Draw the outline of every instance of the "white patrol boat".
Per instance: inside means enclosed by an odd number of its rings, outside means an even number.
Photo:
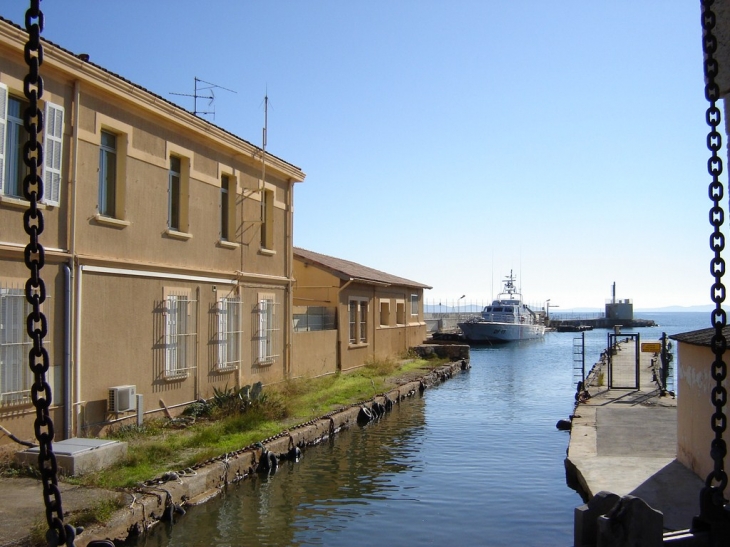
[[[483,309],[480,316],[472,318],[457,324],[467,340],[475,342],[505,342],[540,338],[544,335],[545,327],[538,315],[522,302],[522,295],[517,290],[514,277],[511,271],[509,276],[504,279],[504,289],[491,304]]]

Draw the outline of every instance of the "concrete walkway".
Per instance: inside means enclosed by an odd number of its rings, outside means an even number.
[[[699,492],[703,485],[702,480],[676,460],[677,428],[676,399],[670,396],[662,397],[653,376],[650,353],[640,353],[639,389],[608,389],[604,384],[589,388],[591,398],[576,407],[566,463],[568,474],[573,476],[585,496],[590,499],[599,491],[608,491],[622,496],[628,494],[639,497],[664,514],[664,529],[670,531],[690,528],[693,517],[699,513]],[[633,378],[635,367],[635,341],[621,342],[619,351],[613,357],[613,378]],[[597,376],[602,373],[605,385],[608,377],[608,366],[599,362],[593,371]]]

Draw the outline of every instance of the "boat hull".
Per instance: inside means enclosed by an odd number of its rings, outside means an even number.
[[[534,339],[543,337],[545,329],[544,325],[529,324],[519,324],[503,323],[484,321],[458,323],[458,325],[467,340],[475,342],[505,342]]]

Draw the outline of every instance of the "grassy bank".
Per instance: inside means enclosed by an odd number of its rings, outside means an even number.
[[[109,437],[128,442],[128,454],[125,460],[112,468],[71,480],[80,484],[110,488],[132,486],[170,471],[184,469],[216,456],[239,449],[274,435],[293,426],[310,420],[347,405],[370,399],[375,395],[390,390],[396,385],[415,378],[442,364],[442,360],[428,360],[411,359],[402,361],[388,360],[371,362],[353,372],[312,379],[290,380],[276,386],[268,387],[253,397],[241,390],[225,389],[217,392],[208,404],[193,403],[182,417],[171,420],[161,419],[147,421],[142,427],[124,426],[112,432]]]

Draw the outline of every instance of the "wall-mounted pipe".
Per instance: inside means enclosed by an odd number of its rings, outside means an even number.
[[[71,269],[68,264],[63,264],[65,297],[63,302],[64,316],[64,335],[63,358],[63,380],[64,384],[63,393],[64,417],[64,439],[68,439],[72,437],[72,408],[73,404],[72,397],[72,329],[72,280]]]

